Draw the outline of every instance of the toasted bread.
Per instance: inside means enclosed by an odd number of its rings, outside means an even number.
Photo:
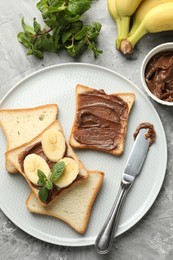
[[[10,109],[1,109],[0,112],[0,126],[1,126],[7,140],[7,151],[23,144],[29,141],[39,134],[41,132],[50,124],[54,121],[56,120],[58,112],[58,106],[55,104],[49,104],[45,105],[32,108]],[[18,170],[7,161],[6,162],[6,168],[8,172],[12,173],[16,173]]]
[[[113,96],[117,96],[127,104],[126,109],[127,107],[127,115],[125,119],[121,120],[122,127],[121,129],[121,133],[119,134],[119,138],[116,144],[116,147],[112,149],[108,150],[108,149],[101,148],[95,145],[95,146],[85,143],[79,142],[74,136],[74,132],[76,128],[80,130],[78,126],[77,119],[77,115],[79,111],[80,95],[80,94],[84,94],[88,92],[92,92],[96,90],[95,89],[81,85],[77,85],[76,88],[76,114],[71,132],[69,142],[70,143],[72,147],[79,149],[94,149],[99,150],[103,152],[107,152],[116,156],[118,156],[122,154],[124,150],[125,139],[128,121],[129,116],[130,112],[135,100],[135,94],[133,93],[114,93],[110,95]],[[96,132],[98,136],[99,127],[93,127],[96,129],[90,129],[96,131]],[[97,105],[93,108],[95,109],[94,114],[97,109]],[[87,140],[91,138],[89,134],[87,136]],[[111,96],[109,95],[105,93],[107,97]]]
[[[24,171],[23,163],[24,159],[26,156],[31,150],[32,149],[40,144],[41,147],[41,138],[45,131],[52,129],[56,129],[54,130],[59,131],[64,135],[64,134],[63,130],[59,122],[57,120],[51,124],[36,137],[29,142],[22,145],[11,150],[6,153],[6,158],[24,177],[29,185],[31,189],[37,197],[39,201],[42,205],[46,206],[51,203],[52,203],[55,198],[65,191],[67,187],[66,188],[62,188],[49,202],[45,202],[45,203],[40,200],[38,195],[39,191],[39,188],[31,183],[31,182],[27,177]],[[70,157],[74,159],[76,161],[79,166],[79,172],[78,177],[75,181],[76,183],[80,183],[82,179],[86,178],[88,175],[88,173],[81,161],[78,158],[76,154],[75,154],[70,146],[66,140],[66,149],[65,154],[66,152],[66,157]]]
[[[59,197],[52,204],[47,207],[41,206],[33,192],[30,194],[26,202],[28,208],[31,212],[40,214],[44,215],[48,215],[59,219],[65,222],[69,225],[75,230],[80,233],[84,233],[88,225],[89,220],[93,204],[100,188],[103,180],[104,174],[98,171],[89,171],[89,175],[87,179],[83,180],[79,186],[75,183],[63,193],[61,193]]]

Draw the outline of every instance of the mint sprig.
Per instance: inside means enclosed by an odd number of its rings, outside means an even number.
[[[23,30],[23,32],[19,32],[17,36],[18,41],[22,43],[28,50],[26,55],[34,55],[40,58],[44,56],[45,51],[58,53],[60,50],[65,49],[70,56],[75,57],[82,52],[87,48],[92,51],[96,58],[102,51],[97,48],[96,43],[97,37],[99,36],[101,28],[101,23],[95,22],[90,25],[84,25],[82,20],[82,16],[87,10],[91,8],[92,0],[40,0],[36,5],[38,9],[41,13],[45,25],[42,29],[40,24],[36,20],[36,18],[33,18],[33,25],[31,26],[26,24],[23,17],[21,22]]]
[[[44,172],[39,169],[38,168],[37,173],[39,178],[37,183],[39,187],[40,186],[41,186],[40,191],[39,189],[38,195],[40,199],[42,202],[46,202],[49,194],[49,191],[53,189],[53,183],[55,183],[60,177],[63,173],[65,169],[65,163],[61,161],[62,162],[58,162],[53,166],[50,177],[48,179],[47,177],[44,173]]]

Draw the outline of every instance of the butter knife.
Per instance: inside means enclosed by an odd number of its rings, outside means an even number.
[[[118,222],[120,215],[122,206],[128,192],[134,182],[135,178],[140,172],[145,159],[148,152],[150,138],[146,139],[145,134],[146,136],[147,130],[148,129],[141,129],[138,134],[133,146],[124,170],[121,181],[120,188],[112,208],[105,223],[102,228],[97,237],[95,243],[95,247],[98,253],[101,254],[105,254],[109,252],[111,248],[113,241],[115,231],[118,226]]]

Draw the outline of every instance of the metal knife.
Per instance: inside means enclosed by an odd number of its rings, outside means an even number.
[[[145,134],[146,136],[147,130],[148,129],[141,129],[138,134],[133,146],[127,162],[122,176],[120,188],[112,208],[105,223],[102,228],[97,237],[95,243],[95,247],[98,253],[101,254],[105,254],[109,252],[111,248],[113,241],[115,231],[118,226],[118,222],[122,206],[125,198],[130,188],[134,182],[136,176],[140,173],[142,166],[144,162],[149,149],[149,144],[150,138],[146,139]]]

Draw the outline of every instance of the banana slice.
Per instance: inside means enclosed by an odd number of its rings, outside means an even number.
[[[48,177],[50,173],[50,169],[49,166],[43,158],[38,155],[34,154],[30,154],[26,156],[24,160],[24,171],[27,177],[33,184],[37,185],[38,177],[37,170],[39,169],[44,172],[44,174]]]
[[[42,135],[42,141],[41,139],[42,147],[43,151],[48,159],[53,162],[57,162],[61,159],[62,159],[65,152],[66,147],[65,140],[65,139],[62,133],[59,131],[52,129],[48,130]]]
[[[63,161],[65,164],[65,169],[63,173],[59,179],[54,183],[58,188],[63,188],[71,184],[76,178],[79,172],[79,166],[72,158],[64,157],[63,159],[58,162]]]

